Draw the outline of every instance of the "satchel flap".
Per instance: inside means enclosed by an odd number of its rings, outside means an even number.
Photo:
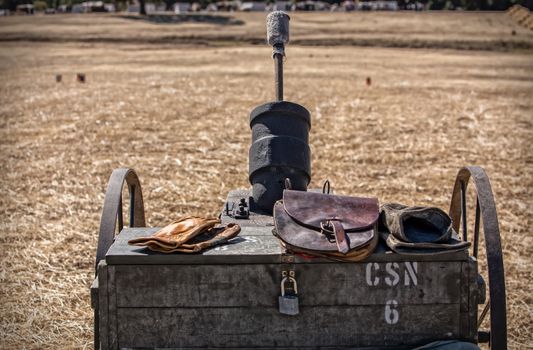
[[[274,220],[276,231],[276,235],[284,242],[290,246],[305,251],[310,254],[314,252],[334,253],[339,251],[336,240],[331,234],[328,235],[319,230],[302,225],[292,218],[285,209],[282,201],[277,201],[274,206]],[[378,239],[377,233],[374,232],[374,227],[356,231],[346,231],[346,236],[348,237],[349,247],[350,250],[364,249],[373,241]]]
[[[335,220],[341,222],[345,231],[353,231],[366,229],[372,227],[376,222],[379,216],[379,206],[377,198],[369,198],[340,196],[320,193],[289,190],[284,190],[283,195],[283,201],[286,212],[296,221],[302,224],[316,229],[320,229],[321,222],[329,220]]]

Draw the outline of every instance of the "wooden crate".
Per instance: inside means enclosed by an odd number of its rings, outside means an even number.
[[[128,239],[153,233],[158,228],[128,228],[121,232],[98,267],[98,277],[92,289],[93,305],[99,308],[99,331],[101,347],[105,349],[130,348],[311,348],[321,347],[343,348],[399,349],[436,340],[457,339],[475,342],[477,335],[477,304],[481,297],[477,285],[477,263],[464,252],[412,258],[388,252],[381,246],[363,262],[355,263],[334,262],[322,259],[307,259],[285,253],[272,233],[272,217],[252,214],[248,220],[237,220],[242,226],[242,233],[229,244],[198,254],[156,254],[141,248],[127,245]],[[281,315],[277,309],[282,271],[295,271],[298,288],[300,312],[297,316]],[[229,203],[237,200],[247,192],[235,191],[229,195]],[[222,213],[223,222],[235,220]]]

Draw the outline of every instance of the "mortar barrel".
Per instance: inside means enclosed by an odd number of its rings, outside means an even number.
[[[308,140],[311,121],[310,113],[301,105],[285,101],[267,103],[259,106],[252,111],[250,117],[250,124],[252,131],[252,142],[249,152],[249,179],[252,186],[253,201],[263,210],[271,214],[275,202],[282,198],[283,190],[285,186],[285,179],[289,178],[292,189],[305,191],[311,179],[311,159]]]

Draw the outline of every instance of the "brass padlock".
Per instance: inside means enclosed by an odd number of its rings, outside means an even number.
[[[298,293],[297,288],[297,283],[294,277],[289,276],[285,276],[281,282],[281,294],[278,299],[279,305],[279,313],[292,316],[299,314],[299,302],[297,294]],[[285,284],[287,280],[292,282],[294,294],[287,295],[285,291]]]

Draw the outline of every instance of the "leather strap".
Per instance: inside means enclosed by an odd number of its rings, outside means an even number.
[[[321,215],[323,218],[318,223],[318,229],[313,225],[309,226],[301,222],[299,222],[288,214],[282,201],[278,201],[274,206],[274,219],[276,235],[289,246],[294,247],[293,251],[305,252],[313,254],[320,252],[324,254],[336,254],[345,257],[355,251],[362,249],[372,241],[377,240],[376,222],[368,229],[350,230],[343,218],[335,217],[335,215]],[[336,220],[341,226],[337,226],[337,238],[332,224]],[[344,242],[350,249],[343,249],[342,243],[337,245],[337,241]],[[321,213],[322,206],[315,209],[316,212]],[[346,254],[340,253],[347,250]],[[357,215],[356,211],[353,215]]]
[[[335,220],[332,220],[329,222],[333,229],[333,232],[335,236],[337,246],[340,253],[345,254],[349,252],[350,248],[348,238],[341,223],[340,222]]]

